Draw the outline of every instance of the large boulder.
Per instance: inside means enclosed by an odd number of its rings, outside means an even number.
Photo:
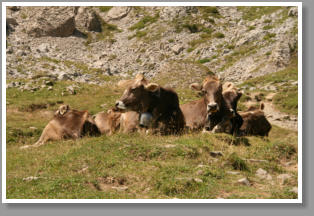
[[[75,7],[37,7],[33,9],[36,10],[36,14],[32,18],[32,24],[28,28],[27,32],[30,36],[37,37],[47,36],[60,37],[66,37],[72,35],[75,29]]]
[[[77,29],[82,32],[93,31],[97,32],[101,32],[101,23],[95,11],[88,7],[79,7],[76,15],[75,18],[76,29]]]

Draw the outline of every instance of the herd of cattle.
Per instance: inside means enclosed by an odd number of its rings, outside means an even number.
[[[221,83],[217,77],[213,76],[206,77],[202,84],[195,83],[191,84],[191,88],[199,92],[201,99],[180,105],[177,93],[172,89],[162,87],[155,83],[149,83],[144,76],[139,74],[132,80],[117,83],[126,89],[120,99],[116,102],[115,107],[105,112],[101,112],[93,116],[86,111],[80,111],[71,109],[68,105],[61,105],[55,113],[53,118],[44,129],[41,136],[37,142],[32,145],[23,146],[20,148],[36,147],[42,145],[49,140],[60,140],[66,138],[71,138],[75,139],[85,135],[91,135],[89,136],[104,134],[110,135],[117,131],[128,133],[137,131],[150,132],[154,134],[168,135],[171,134],[182,134],[188,131],[202,130],[215,133],[220,132],[230,133],[236,136],[251,135],[267,136],[271,129],[271,125],[267,120],[263,111],[264,106],[262,103],[260,108],[251,107],[245,112],[237,112],[237,104],[242,94],[231,82]],[[146,118],[146,123],[142,125],[142,120]]]

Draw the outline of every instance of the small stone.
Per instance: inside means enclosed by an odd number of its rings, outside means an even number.
[[[291,177],[291,175],[287,174],[281,174],[277,176],[278,181],[279,179],[280,184],[284,184],[286,180],[290,179]]]
[[[49,43],[43,43],[37,47],[36,51],[40,53],[45,53],[49,52],[49,45],[50,47]]]
[[[178,44],[176,45],[171,48],[173,52],[177,55],[182,51],[184,50],[184,47]]]
[[[102,108],[104,108],[108,105],[106,104],[101,104],[100,107]]]
[[[198,178],[194,178],[194,181],[199,183],[203,183],[203,180]]]
[[[22,179],[24,180],[22,181],[30,181],[39,179],[39,177],[30,176]]]
[[[250,186],[251,184],[247,178],[241,178],[243,179],[239,179],[238,182],[238,183],[243,185]]]
[[[239,175],[240,173],[241,172],[233,171],[228,171],[225,173],[233,175]]]
[[[119,191],[124,191],[128,189],[128,187],[127,186],[123,186],[119,187],[113,186],[112,189],[115,189]]]
[[[53,86],[55,84],[50,80],[46,80],[45,83],[45,85],[49,86]]]
[[[258,163],[265,162],[269,162],[267,160],[263,160],[253,159],[247,159],[247,161],[251,162],[255,163],[254,162]]]
[[[177,146],[172,144],[168,144],[164,146],[166,147],[164,148],[173,148]]]
[[[212,157],[216,157],[223,156],[223,153],[220,151],[211,151],[210,154]]]
[[[65,81],[66,80],[71,80],[71,79],[67,74],[63,72],[64,73],[59,74],[58,79],[61,80]]]
[[[203,170],[197,170],[196,173],[196,175],[202,175],[204,173]]]
[[[48,88],[49,91],[53,90],[53,88],[54,87],[50,86]]]
[[[77,94],[76,93],[76,92],[73,86],[69,86],[66,88],[69,93],[73,95]]]
[[[294,187],[290,190],[288,191],[298,194],[298,187]]]
[[[86,170],[90,167],[87,166],[78,171],[78,173],[82,173],[86,171],[88,171]]]
[[[32,126],[28,128],[32,130],[37,130],[37,128]]]
[[[196,167],[198,168],[202,168],[206,167],[206,165],[200,164]]]
[[[261,168],[259,168],[256,172],[256,176],[262,179],[266,178],[267,175],[267,171]]]

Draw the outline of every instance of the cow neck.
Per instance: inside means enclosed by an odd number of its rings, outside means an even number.
[[[150,100],[149,106],[146,112],[148,112],[152,114],[153,114],[153,112],[156,108],[160,102],[160,98],[161,98],[160,96],[161,92],[161,88],[156,92],[149,92],[149,96]]]

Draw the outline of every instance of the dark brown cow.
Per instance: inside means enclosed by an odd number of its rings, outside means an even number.
[[[233,114],[230,109],[227,105],[223,97],[222,90],[222,85],[217,77],[213,76],[209,76],[204,80],[202,85],[195,83],[191,84],[191,88],[198,91],[201,91],[204,96],[203,98],[180,106],[183,112],[186,120],[187,127],[193,130],[198,129],[205,128],[210,131],[217,132],[213,128],[219,124],[223,124],[228,119],[232,118]]]
[[[127,111],[134,111],[140,114],[146,112],[151,113],[153,117],[152,120],[152,127],[154,130],[154,132],[159,132],[164,135],[169,134],[175,134],[180,133],[184,130],[185,122],[184,117],[181,110],[179,106],[179,102],[178,95],[172,89],[160,87],[159,85],[154,83],[149,83],[142,75],[138,75],[135,80],[134,83],[125,90],[120,100],[116,102],[116,108]]]
[[[66,138],[71,138],[76,139],[80,137],[85,133],[88,133],[87,129],[92,129],[88,126],[84,128],[84,124],[94,124],[93,120],[87,111],[81,111],[70,109],[69,105],[61,105],[59,109],[55,113],[53,118],[47,125],[44,129],[39,139],[35,144],[31,145],[22,146],[21,149],[25,149],[31,147],[37,147],[42,145],[49,140],[60,140]]]
[[[239,113],[243,119],[243,123],[241,127],[240,128],[239,135],[253,135],[264,136],[268,136],[269,132],[270,131],[272,127],[271,125],[265,116],[263,111],[264,107],[264,106],[263,102],[260,107],[261,108],[256,108],[252,107],[247,110],[249,111],[243,112],[239,112]]]
[[[229,110],[232,112],[233,116],[231,120],[232,124],[232,126],[230,129],[229,133],[234,134],[238,134],[239,129],[243,123],[243,121],[242,117],[238,114],[237,109],[237,104],[242,95],[242,92],[239,92],[238,90],[233,83],[229,82],[227,82],[223,84],[223,97]]]

